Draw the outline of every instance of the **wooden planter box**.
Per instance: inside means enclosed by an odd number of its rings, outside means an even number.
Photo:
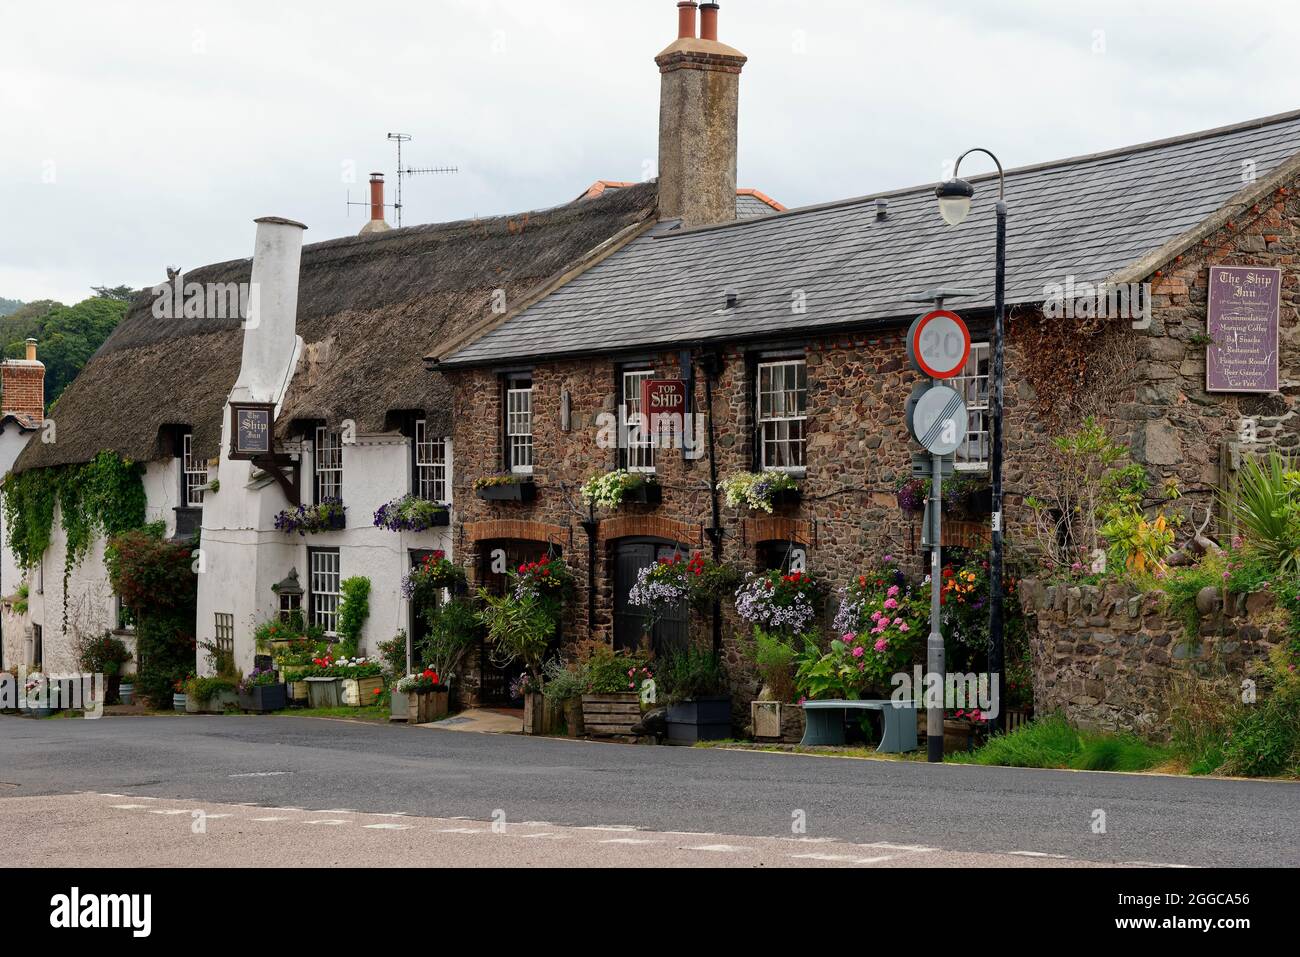
[[[979,732],[974,723],[960,719],[944,719],[944,754],[973,750]]]
[[[753,733],[756,740],[763,742],[797,744],[802,739],[805,728],[805,713],[798,704],[775,701],[752,701],[751,706],[751,714]]]
[[[585,732],[583,716],[583,705],[581,697],[569,698],[563,703],[562,710],[565,727],[565,732],[568,737],[581,737]]]
[[[475,490],[476,496],[485,501],[505,501],[532,502],[536,496],[536,486],[532,480],[511,482],[481,487]]]
[[[421,724],[439,720],[445,717],[449,711],[449,690],[409,693],[405,695],[407,703],[407,723],[412,724]]]
[[[390,711],[389,722],[406,722],[408,719],[408,695],[402,692],[398,691],[394,688],[390,695]]]
[[[185,706],[186,713],[217,714],[224,714],[228,706],[239,706],[239,697],[236,691],[218,691],[206,700],[198,699],[188,695]]]
[[[688,699],[669,706],[667,712],[667,739],[671,742],[694,744],[699,741],[722,740],[731,737],[731,697],[727,695]]]
[[[310,677],[305,679],[308,689],[308,700],[310,708],[336,708],[341,706],[341,679],[334,677]]]
[[[374,693],[377,689],[381,694],[384,686],[382,675],[356,679],[341,679],[341,687],[340,694],[343,705],[354,707],[373,705],[380,696]]]
[[[634,693],[582,695],[582,715],[585,733],[590,736],[633,736],[632,728],[640,721],[641,713],[639,695]]]
[[[555,734],[560,728],[562,711],[559,704],[547,699],[543,693],[534,692],[524,695],[524,713],[523,730],[524,734],[541,735]]]
[[[239,707],[245,712],[266,713],[285,709],[288,705],[287,687],[283,684],[257,686],[253,687],[248,694],[239,694],[238,699]]]

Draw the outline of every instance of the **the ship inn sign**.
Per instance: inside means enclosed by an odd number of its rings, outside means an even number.
[[[1232,266],[1211,266],[1209,270],[1207,332],[1212,341],[1206,348],[1206,389],[1210,392],[1273,392],[1278,390],[1279,374],[1279,333],[1281,270],[1276,268]]]

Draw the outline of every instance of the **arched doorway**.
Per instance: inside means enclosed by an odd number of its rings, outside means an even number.
[[[610,548],[613,594],[613,642],[615,650],[634,650],[639,646],[646,632],[649,617],[645,609],[630,603],[629,594],[641,569],[663,558],[675,555],[684,560],[689,559],[691,549],[669,540],[654,538],[623,538],[613,542]],[[664,615],[654,626],[651,636],[652,647],[657,655],[669,649],[685,647],[688,641],[689,607],[685,601]]]
[[[562,551],[559,546],[548,542],[517,539],[481,540],[477,546],[479,567],[478,582],[490,593],[496,595],[504,594],[509,582],[508,571],[515,570],[525,563],[536,561],[545,556],[561,557]],[[523,707],[522,699],[511,698],[510,686],[525,671],[521,663],[515,662],[501,668],[493,662],[490,649],[485,642],[480,642],[479,656],[480,666],[480,681],[479,698],[481,705],[500,707]],[[551,651],[559,648],[561,637],[559,627],[551,643]]]

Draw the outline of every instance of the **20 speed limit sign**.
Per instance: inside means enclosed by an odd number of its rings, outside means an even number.
[[[969,356],[971,344],[970,334],[963,320],[953,312],[941,309],[932,311],[914,320],[908,331],[906,343],[907,356],[914,368],[932,379],[947,379],[959,374],[965,366]]]

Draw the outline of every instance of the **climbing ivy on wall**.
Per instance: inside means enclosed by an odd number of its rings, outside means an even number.
[[[83,559],[97,537],[114,535],[144,525],[146,499],[142,480],[143,468],[140,464],[122,459],[112,452],[102,451],[88,463],[32,470],[8,476],[4,482],[4,521],[8,540],[20,564],[26,569],[36,565],[51,542],[54,511],[57,502],[66,542],[63,583],[65,631],[67,624],[67,583],[72,569]]]

